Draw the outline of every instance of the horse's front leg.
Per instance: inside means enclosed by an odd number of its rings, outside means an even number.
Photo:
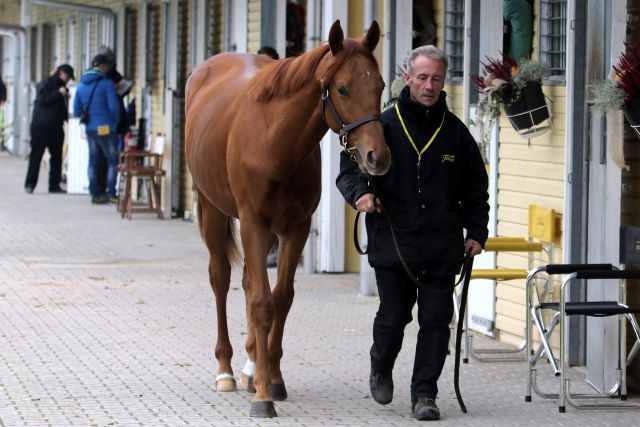
[[[288,397],[280,367],[280,363],[283,353],[282,344],[285,322],[294,298],[294,278],[298,262],[308,236],[310,227],[310,221],[291,231],[283,238],[279,247],[276,285],[273,292],[274,310],[273,323],[269,340],[269,363],[271,379],[271,393],[273,400],[284,400]]]
[[[256,358],[255,343],[255,330],[252,325],[251,318],[251,312],[250,308],[251,302],[251,283],[248,272],[246,262],[245,263],[243,269],[242,285],[245,296],[245,300],[247,327],[247,338],[245,344],[245,348],[247,356],[247,360],[241,374],[240,381],[245,390],[250,393],[255,393],[253,381],[255,373],[255,362]]]
[[[255,393],[255,389],[253,383],[253,378],[255,374],[255,362],[256,358],[255,343],[255,330],[251,325],[250,305],[251,293],[251,283],[250,281],[246,263],[244,265],[242,283],[245,295],[247,326],[247,338],[245,343],[245,347],[248,359],[241,373],[240,382],[247,392],[251,393]],[[275,234],[271,234],[269,240],[269,246],[270,250],[275,245],[277,238]]]
[[[269,389],[270,383],[268,352],[268,338],[273,318],[273,299],[269,285],[266,264],[266,257],[268,249],[269,233],[266,227],[251,218],[241,218],[241,237],[244,250],[246,267],[250,282],[251,291],[249,301],[250,327],[254,329],[255,337],[256,370],[253,383],[256,390],[256,394],[251,404],[250,416],[257,417],[273,417],[277,416]]]

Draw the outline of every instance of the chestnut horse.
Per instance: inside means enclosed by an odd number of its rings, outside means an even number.
[[[321,191],[321,160],[319,142],[328,130],[341,131],[341,141],[362,170],[372,175],[385,174],[390,166],[390,157],[379,116],[381,95],[384,85],[372,52],[379,40],[380,30],[375,20],[362,41],[346,39],[337,20],[330,29],[329,43],[300,56],[276,61],[266,57],[249,54],[222,53],[209,59],[195,69],[186,86],[186,157],[198,195],[198,217],[201,233],[210,253],[209,278],[215,295],[217,312],[217,344],[214,352],[219,364],[216,386],[217,391],[236,391],[236,383],[231,366],[232,348],[229,340],[226,315],[226,303],[232,264],[238,255],[234,234],[234,218],[239,218],[241,239],[244,255],[243,286],[245,293],[248,330],[246,349],[249,358],[241,379],[247,390],[256,392],[250,408],[250,416],[276,417],[273,400],[283,400],[287,397],[280,366],[284,325],[294,296],[294,274],[310,229],[311,217],[318,204]],[[277,238],[279,242],[276,284],[272,292],[268,281],[266,257]]]

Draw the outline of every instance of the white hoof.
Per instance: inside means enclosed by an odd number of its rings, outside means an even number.
[[[225,373],[217,376],[216,379],[216,391],[221,392],[230,392],[237,391],[236,381],[232,374]]]

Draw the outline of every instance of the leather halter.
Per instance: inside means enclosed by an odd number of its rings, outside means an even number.
[[[327,105],[333,117],[339,128],[338,134],[340,143],[345,153],[349,155],[352,160],[356,161],[354,153],[357,149],[356,147],[347,148],[348,140],[348,133],[354,129],[362,125],[371,121],[381,121],[380,115],[376,114],[371,114],[356,120],[348,124],[345,124],[340,117],[331,99],[328,85],[321,81],[321,94],[323,118],[327,123],[325,112]]]

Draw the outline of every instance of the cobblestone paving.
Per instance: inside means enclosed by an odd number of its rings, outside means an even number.
[[[377,299],[358,296],[357,274],[298,274],[296,284],[296,297],[286,328],[282,366],[290,399],[276,404],[279,417],[271,420],[249,419],[248,413],[251,396],[245,392],[217,393],[214,389],[215,304],[207,279],[207,254],[194,224],[177,220],[157,220],[153,215],[135,214],[132,221],[120,219],[113,206],[90,206],[88,196],[46,194],[46,168],[33,196],[21,191],[27,162],[0,154],[0,389],[0,426],[212,426],[400,426],[421,424],[409,417],[409,385],[416,330],[415,322],[408,327],[404,346],[395,369],[396,395],[393,403],[384,407],[374,403],[368,392],[368,354],[372,319],[377,307]],[[567,414],[558,414],[556,402],[535,398],[532,404],[523,402],[524,365],[497,363],[462,365],[461,387],[470,413],[460,413],[451,385],[453,362],[449,357],[440,385],[439,403],[445,425],[638,425],[636,413],[579,411],[569,408]],[[229,326],[235,353],[233,364],[237,376],[243,364],[246,329],[240,275],[233,273],[229,302]]]

